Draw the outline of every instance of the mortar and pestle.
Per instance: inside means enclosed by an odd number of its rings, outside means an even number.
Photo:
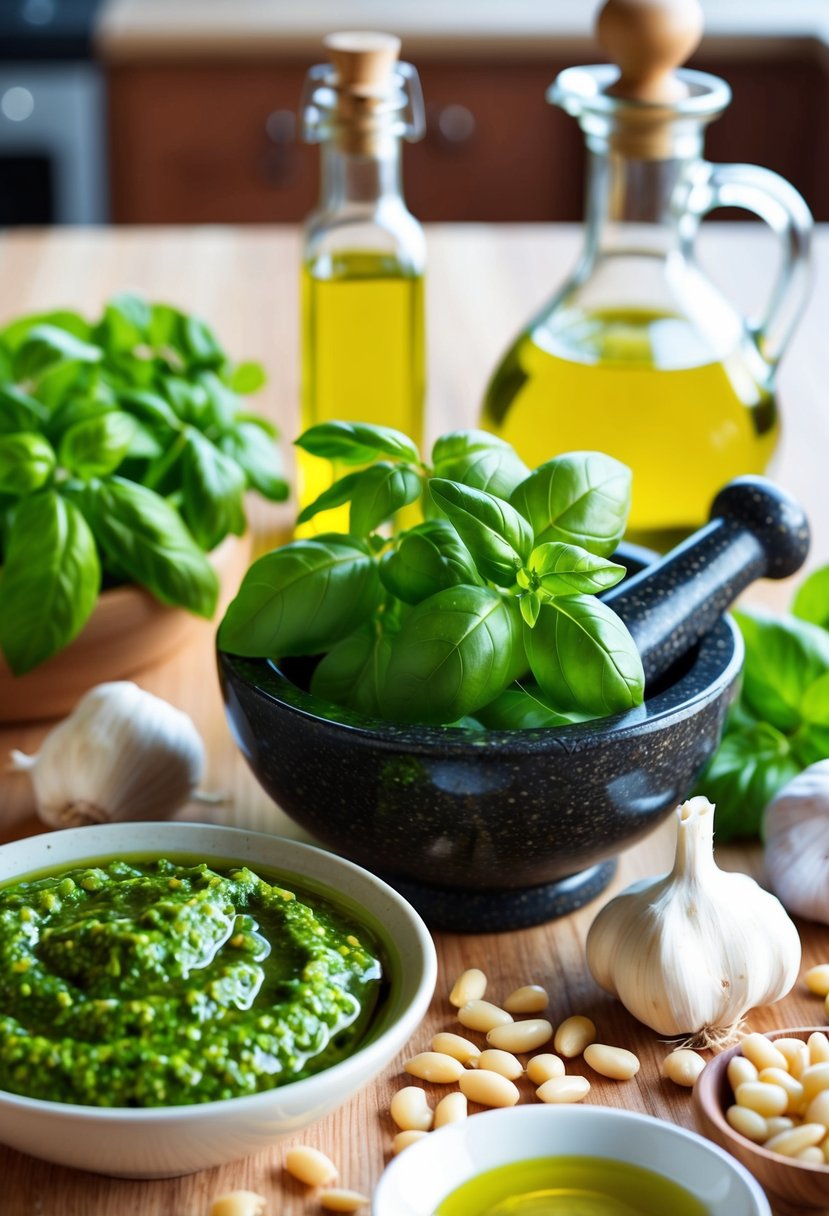
[[[344,710],[337,721],[325,716],[332,708],[295,683],[274,662],[218,654],[226,712],[237,743],[263,788],[291,818],[331,849],[381,875],[409,899],[433,927],[463,932],[517,929],[567,914],[599,895],[614,874],[616,854],[650,832],[687,793],[717,747],[742,664],[743,640],[725,609],[757,577],[785,578],[802,566],[810,541],[805,514],[791,498],[762,478],[746,477],[729,483],[714,500],[709,523],[668,554],[654,562],[647,551],[622,548],[617,555],[631,573],[603,597],[625,621],[640,649],[647,680],[645,702],[634,710],[567,727],[469,733],[455,728],[390,724]]]

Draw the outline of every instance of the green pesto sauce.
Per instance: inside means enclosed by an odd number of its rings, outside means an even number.
[[[31,1097],[96,1106],[156,1106],[207,1102],[256,1093],[318,1072],[353,1052],[366,1032],[380,993],[382,970],[377,954],[362,943],[367,933],[317,896],[298,897],[246,868],[180,864],[168,860],[112,861],[63,871],[0,888],[0,1088]]]

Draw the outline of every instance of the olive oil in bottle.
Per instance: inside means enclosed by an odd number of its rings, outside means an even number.
[[[410,64],[398,63],[399,39],[384,34],[354,33],[332,35],[324,41],[333,63],[312,69],[306,86],[305,137],[322,145],[321,202],[306,224],[302,276],[302,386],[301,429],[330,420],[367,422],[399,429],[421,444],[423,427],[424,371],[423,277],[426,245],[421,227],[406,207],[401,188],[400,155],[401,138],[417,139],[422,132],[422,104],[417,76]],[[301,509],[331,485],[333,479],[351,470],[297,450],[297,487]],[[343,506],[324,511],[297,529],[298,536],[348,528],[348,508]]]

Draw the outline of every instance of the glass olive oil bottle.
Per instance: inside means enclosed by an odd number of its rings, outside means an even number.
[[[395,427],[421,443],[425,386],[423,284],[425,244],[421,226],[406,208],[401,186],[401,138],[418,139],[423,131],[422,103],[417,75],[411,66],[397,61],[399,39],[383,34],[333,34],[324,41],[332,62],[312,69],[307,82],[304,109],[306,138],[322,143],[321,203],[306,223],[302,273],[302,389],[301,430],[327,420],[361,421]],[[297,479],[300,508],[313,500],[348,469],[334,469],[329,462],[297,450]],[[338,507],[320,514],[297,530],[300,535],[347,529],[347,507]]]
[[[774,386],[778,363],[806,297],[811,216],[800,195],[776,174],[756,166],[708,164],[702,157],[704,129],[731,101],[727,83],[706,73],[675,68],[693,51],[702,33],[702,12],[694,0],[683,5],[607,0],[598,17],[598,38],[619,64],[568,68],[554,81],[547,98],[578,119],[586,138],[588,162],[586,217],[582,254],[568,280],[513,342],[491,379],[482,408],[482,425],[505,437],[531,465],[567,450],[599,449],[619,458],[633,469],[633,495],[628,537],[663,549],[705,522],[715,493],[736,475],[763,472],[778,442],[779,422]],[[695,240],[703,216],[720,206],[742,207],[764,218],[779,236],[784,256],[769,302],[756,318],[746,319],[696,263]]]

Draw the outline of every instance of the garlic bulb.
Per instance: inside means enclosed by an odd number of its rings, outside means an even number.
[[[39,816],[52,827],[67,827],[112,821],[165,818],[191,798],[204,770],[204,749],[200,736],[188,715],[131,682],[102,683],[86,694],[68,717],[48,733],[37,756],[11,752],[12,768],[30,773]]]
[[[694,797],[677,809],[677,848],[672,872],[636,883],[606,905],[593,922],[587,938],[587,961],[596,983],[612,994],[639,1020],[664,1036],[688,1035],[688,1046],[719,1046],[732,1039],[743,1016],[751,1007],[776,1001],[792,988],[798,973],[801,951],[798,933],[779,901],[745,874],[720,871],[713,858],[714,807],[705,797]]]
[[[772,888],[789,911],[820,922],[829,923],[829,758],[811,765],[788,783],[765,808],[763,826],[766,868]]]

